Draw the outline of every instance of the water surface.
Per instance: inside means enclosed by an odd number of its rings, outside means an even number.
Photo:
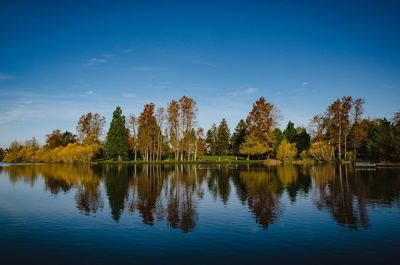
[[[47,164],[43,165],[14,165],[0,166],[0,246],[1,264],[122,264],[291,264],[295,263],[316,264],[397,264],[400,239],[400,169],[356,170],[350,166],[315,166],[305,167],[285,166],[271,167],[238,165],[168,165],[130,166],[115,165],[83,166]]]

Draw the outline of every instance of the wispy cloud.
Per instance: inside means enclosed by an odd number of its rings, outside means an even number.
[[[257,92],[257,88],[253,87],[246,87],[246,88],[234,91],[230,93],[228,93],[232,96],[240,96],[252,94],[256,92]]]
[[[307,81],[303,81],[300,85],[300,87],[295,88],[291,91],[298,93],[303,93],[307,92],[308,93],[313,92],[316,90],[311,87],[310,88],[310,83]]]
[[[13,79],[16,77],[12,75],[11,75],[1,72],[0,73],[0,80],[6,80]]]
[[[86,65],[89,66],[91,66],[105,63],[108,61],[104,58],[91,58]]]
[[[85,94],[88,95],[96,95],[96,93],[94,91],[90,90],[91,91],[86,91]]]
[[[99,57],[95,57],[88,60],[88,62],[84,65],[89,66],[93,66],[107,63],[108,61],[114,57],[112,54],[105,53]]]
[[[245,89],[245,93],[247,94],[251,94],[256,92],[258,90],[254,87],[249,87]]]
[[[24,105],[20,104],[22,105],[17,105],[11,108],[4,113],[4,115],[1,115],[0,118],[0,125],[4,125],[8,123],[16,120],[23,116],[23,115],[25,111],[25,105]]]
[[[127,93],[122,93],[121,96],[127,98],[135,98],[136,96],[136,94],[134,93],[129,92]]]

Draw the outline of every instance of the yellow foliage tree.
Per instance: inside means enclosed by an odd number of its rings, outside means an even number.
[[[322,161],[329,161],[333,159],[333,156],[334,152],[333,147],[327,142],[322,140],[320,141],[314,142],[310,147],[309,151],[309,155],[313,157],[317,160]]]
[[[10,147],[10,151],[4,159],[4,162],[35,162],[58,163],[90,163],[100,151],[101,147],[98,143],[87,144],[71,143],[64,147],[60,146],[52,149],[40,148],[28,146],[24,146],[17,144],[15,141]]]
[[[293,143],[288,143],[285,138],[280,144],[277,151],[277,159],[284,161],[287,161],[292,159],[296,156],[297,152],[296,145]]]
[[[272,150],[273,149],[269,142],[265,141],[261,141],[256,138],[253,134],[251,134],[245,138],[245,142],[240,146],[240,151],[239,149],[240,154],[242,154],[247,155],[247,159],[249,159],[249,156],[262,155]]]

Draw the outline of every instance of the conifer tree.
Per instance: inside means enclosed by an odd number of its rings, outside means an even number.
[[[212,155],[215,155],[217,151],[217,132],[218,130],[215,124],[214,123],[208,131],[207,130],[206,141],[206,148],[208,153]]]
[[[217,135],[217,145],[216,143],[217,153],[219,155],[227,155],[229,151],[230,141],[230,133],[229,128],[227,122],[225,118],[223,118],[218,128]]]
[[[107,155],[111,157],[115,160],[124,160],[128,158],[129,142],[128,131],[125,126],[125,117],[122,113],[121,109],[118,105],[116,109],[113,113],[113,116],[107,136],[105,148]]]
[[[286,128],[283,133],[287,142],[292,143],[294,143],[296,138],[297,132],[294,126],[294,123],[290,121],[289,121]]]
[[[232,133],[231,142],[231,153],[235,155],[239,155],[240,145],[244,144],[243,143],[246,135],[246,124],[242,118],[237,125],[233,134]]]

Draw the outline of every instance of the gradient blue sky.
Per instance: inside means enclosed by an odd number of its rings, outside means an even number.
[[[307,125],[314,114],[322,113],[332,101],[345,95],[366,98],[366,115],[371,117],[390,116],[400,108],[400,1],[209,1],[132,1],[128,2],[84,1],[6,1],[0,0],[0,146],[5,147],[14,139],[23,141],[34,136],[43,144],[45,134],[56,128],[75,132],[76,123],[80,115],[89,112],[101,112],[109,122],[114,107],[120,104],[125,114],[139,114],[145,103],[152,101],[157,105],[165,106],[170,99],[187,95],[197,100],[199,112],[199,125],[206,129],[226,116],[232,130],[240,118],[246,117],[254,101],[261,96],[274,103],[280,111],[282,128],[290,119],[298,125]]]

